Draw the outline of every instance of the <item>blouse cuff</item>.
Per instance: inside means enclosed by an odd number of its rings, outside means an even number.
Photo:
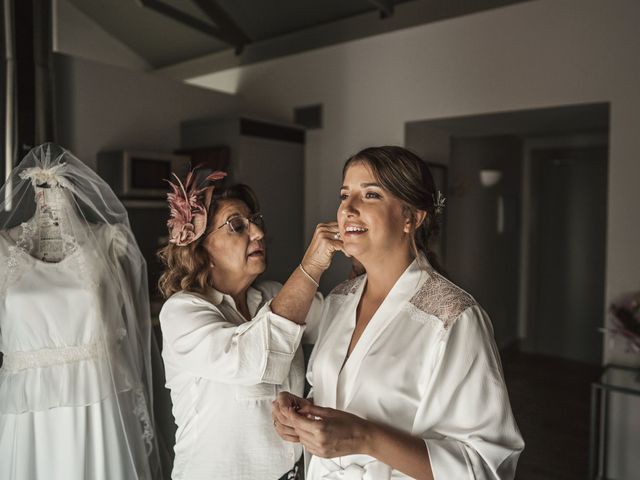
[[[269,323],[267,351],[267,359],[263,376],[263,383],[281,384],[289,373],[291,363],[301,341],[303,332],[305,327],[269,311],[268,316]]]
[[[469,469],[465,460],[466,454],[460,442],[444,439],[424,439],[429,454],[429,458],[433,474],[434,480],[461,479],[470,478]]]

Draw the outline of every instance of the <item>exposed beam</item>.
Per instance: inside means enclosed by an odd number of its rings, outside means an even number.
[[[140,5],[154,11],[201,32],[214,37],[233,46],[237,49],[240,49],[246,44],[238,41],[234,35],[230,35],[227,31],[221,28],[213,26],[178,9],[159,0],[137,0]]]
[[[232,49],[226,50],[156,69],[156,73],[175,79],[186,80],[218,72],[269,60],[279,57],[301,53],[314,49],[326,47],[342,43],[458,17],[497,8],[531,2],[539,0],[471,0],[467,2],[453,1],[443,2],[421,1],[409,1],[398,3],[394,9],[394,15],[382,22],[378,20],[378,11],[373,9],[361,14],[272,38],[257,40],[246,46],[242,56],[235,55]]]
[[[219,6],[215,0],[192,0],[216,25],[230,37],[234,38],[236,47],[241,47],[252,42],[249,37],[226,11]]]
[[[380,12],[380,18],[386,18],[392,16],[394,12],[393,0],[369,0],[369,3],[373,4]]]

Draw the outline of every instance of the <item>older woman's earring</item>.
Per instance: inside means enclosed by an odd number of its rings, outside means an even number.
[[[213,262],[210,262],[210,268],[215,268],[215,264],[214,266]]]

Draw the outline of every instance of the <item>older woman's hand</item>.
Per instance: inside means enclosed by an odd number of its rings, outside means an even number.
[[[300,441],[292,425],[293,418],[301,408],[314,405],[309,400],[299,397],[288,392],[280,392],[276,398],[272,403],[272,413],[273,423],[277,433],[283,440],[296,443]]]
[[[310,453],[319,457],[328,458],[353,454],[369,452],[374,428],[373,424],[357,416],[343,411],[321,407],[310,404],[301,407],[291,418],[291,424],[299,440]]]
[[[317,225],[313,237],[301,262],[304,269],[317,281],[322,274],[330,265],[334,254],[338,251],[342,251],[343,247],[343,243],[339,236],[338,222],[330,222],[328,223],[321,223]]]

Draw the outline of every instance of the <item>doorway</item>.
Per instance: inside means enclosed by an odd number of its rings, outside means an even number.
[[[604,292],[607,190],[607,146],[587,146],[583,147],[547,148],[531,150],[531,200],[529,294],[527,334],[525,343],[527,351],[595,364],[602,362],[602,339],[599,329],[603,326],[604,310]]]

